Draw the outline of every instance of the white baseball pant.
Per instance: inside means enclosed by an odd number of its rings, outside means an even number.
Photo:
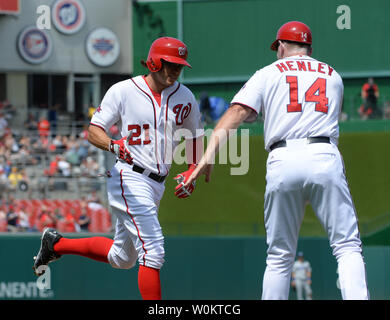
[[[112,177],[107,178],[108,199],[113,213],[116,215],[117,219],[115,230],[114,242],[108,254],[108,259],[111,265],[115,268],[127,269],[133,267],[138,259],[139,265],[160,269],[164,262],[164,239],[158,217],[158,211],[159,203],[165,190],[164,183],[159,183],[142,174],[132,171],[129,165],[121,162],[117,162],[110,172]]]
[[[345,175],[342,157],[336,145],[324,143],[318,143],[308,144],[306,139],[287,140],[287,147],[277,148],[270,152],[267,161],[267,168],[264,216],[268,248],[267,252],[266,269],[264,274],[262,299],[288,299],[292,267],[294,262],[297,245],[299,230],[303,219],[306,200],[310,202],[317,216],[327,233],[332,251],[338,262],[340,283],[343,299],[368,299],[369,295],[366,282],[365,265],[363,259],[360,238],[355,210]]]

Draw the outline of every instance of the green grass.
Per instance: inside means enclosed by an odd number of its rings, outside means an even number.
[[[230,176],[231,165],[215,165],[210,183],[205,183],[203,176],[198,180],[196,189],[192,196],[186,199],[177,199],[174,195],[174,189],[176,182],[172,179],[177,173],[186,170],[186,165],[173,165],[166,183],[166,191],[160,205],[159,217],[164,233],[170,235],[265,235],[263,220],[263,200],[265,188],[265,165],[267,153],[264,149],[263,136],[251,136],[249,148],[249,172],[245,175]],[[357,212],[359,221],[363,225],[368,225],[370,221],[390,210],[390,132],[380,132],[368,133],[341,133],[339,146],[344,159],[347,177]],[[300,233],[301,236],[326,236],[312,209],[308,205]],[[371,232],[374,230],[360,230],[364,232]]]

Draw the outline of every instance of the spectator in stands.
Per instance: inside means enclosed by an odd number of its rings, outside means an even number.
[[[97,162],[90,156],[86,158],[86,163],[85,161],[86,168],[90,177],[95,177],[98,175],[99,171],[99,166]]]
[[[363,98],[363,103],[359,109],[359,113],[362,119],[366,120],[367,119],[377,118],[381,116],[381,113],[377,105],[377,101],[379,97],[379,90],[372,77],[370,77],[366,83],[362,86],[361,94],[362,100]]]
[[[55,152],[58,153],[63,153],[66,149],[66,145],[63,144],[63,140],[61,135],[57,134],[52,141],[52,145],[56,146],[55,147]]]
[[[17,204],[15,198],[13,194],[9,194],[8,197],[5,202],[7,206],[11,206],[15,208]]]
[[[83,139],[79,139],[78,142],[78,146],[77,153],[79,160],[79,164],[82,160],[86,159],[89,153],[89,151],[90,145],[88,141]]]
[[[38,123],[33,113],[28,113],[28,116],[25,122],[24,123],[24,128],[30,133],[34,133],[37,131],[38,127]]]
[[[90,223],[91,223],[90,218],[87,214],[85,210],[84,213],[83,211],[79,217],[78,223],[80,227],[80,231],[83,232],[87,232],[89,231],[89,227]]]
[[[217,122],[222,115],[226,110],[228,107],[228,103],[221,97],[215,96],[211,96],[209,97],[207,93],[203,92],[201,95],[199,104],[200,111],[201,111],[204,118],[204,121],[208,124]]]
[[[47,136],[43,135],[41,135],[36,139],[32,142],[32,144],[33,152],[36,153],[41,154],[45,154],[48,152],[49,148],[49,144],[50,142]]]
[[[41,231],[45,228],[47,227],[50,228],[56,228],[58,219],[53,212],[46,207],[47,206],[42,206],[41,211],[38,216],[38,220],[39,226],[38,228],[40,232]]]
[[[12,232],[16,232],[18,229],[18,216],[13,205],[9,205],[8,207],[7,216],[7,223],[8,221],[7,231]]]
[[[80,137],[83,141],[84,140],[88,141],[88,126],[89,125],[85,124],[83,125],[83,129],[79,135],[79,139]]]
[[[17,143],[18,143],[19,148],[19,152],[18,153],[24,164],[38,165],[38,160],[32,153],[33,149],[32,148],[32,140],[30,136],[28,135],[22,135]]]
[[[62,226],[63,226],[62,229],[63,232],[76,232],[76,225],[77,223],[74,217],[74,214],[73,209],[69,209],[71,210],[66,210],[66,211],[62,219],[61,218]]]
[[[6,212],[4,211],[2,207],[0,207],[0,232],[4,232],[7,231],[7,225],[8,225]]]
[[[7,177],[8,179],[8,177],[11,172],[11,167],[12,169],[11,162],[9,159],[10,158],[5,158],[4,168],[3,166],[3,168],[5,173]]]
[[[48,120],[50,124],[50,129],[52,134],[56,134],[57,130],[57,114],[59,107],[60,109],[60,104],[56,104],[52,106],[51,106],[48,111]]]
[[[8,123],[4,116],[4,115],[0,110],[0,138],[1,138],[5,135],[6,131],[6,130],[8,127]]]
[[[96,110],[96,108],[94,107],[92,103],[91,103],[88,108],[88,118],[91,119]]]
[[[38,121],[38,132],[40,137],[48,137],[50,133],[50,123],[45,116],[43,116],[40,119],[39,123]]]
[[[77,171],[78,175],[82,176],[83,177],[88,177],[89,175],[89,170],[87,162],[87,159],[84,159],[81,163],[79,168],[78,168],[79,170]]]
[[[44,175],[51,177],[57,175],[59,170],[58,163],[60,159],[60,156],[55,156],[50,163],[49,168],[44,170]]]
[[[65,159],[70,163],[73,165],[78,165],[80,164],[80,160],[79,156],[78,151],[79,146],[75,136],[70,136],[67,143],[67,150],[65,153]]]
[[[33,231],[30,224],[30,215],[27,211],[26,213],[26,209],[24,205],[22,205],[17,208],[16,213],[18,217],[18,221],[17,228],[18,226],[18,231]]]
[[[209,97],[207,92],[202,92],[200,96],[199,104],[199,108],[202,114],[203,118],[202,120],[205,121],[206,124],[210,124],[213,123],[213,120],[210,114],[211,113],[211,109]]]
[[[13,105],[9,100],[4,100],[6,101],[0,102],[0,112],[4,113],[4,115],[7,120],[11,120],[15,115],[17,111],[15,107]]]
[[[228,108],[229,104],[221,97],[217,96],[212,96],[210,97],[209,98],[211,111],[210,114],[214,122],[217,122],[223,114]]]
[[[8,190],[8,188],[9,184],[7,174],[6,176],[5,171],[3,166],[0,162],[0,194],[5,194]]]
[[[4,138],[4,144],[6,149],[10,151],[10,156],[13,154],[17,153],[19,150],[19,146],[15,139],[12,135],[13,134],[6,134]]]
[[[32,156],[31,152],[27,146],[24,145],[20,147],[18,154],[20,159],[19,161],[23,163],[23,164],[36,165],[38,164],[38,160],[36,157]]]
[[[58,167],[59,171],[62,175],[62,176],[66,177],[70,177],[72,173],[71,170],[71,164],[62,156],[57,156],[58,160]]]
[[[89,226],[91,222],[90,218],[88,214],[88,203],[84,196],[80,202],[81,213],[80,214],[77,222],[80,228],[80,231],[83,232],[88,232],[89,230]]]
[[[88,208],[92,210],[99,210],[103,208],[99,197],[96,190],[92,190],[90,194],[88,195],[86,199],[88,204]]]
[[[15,166],[13,166],[9,175],[8,178],[10,185],[10,189],[12,190],[16,190],[18,187],[19,182],[23,180],[23,176],[20,172],[18,168]]]

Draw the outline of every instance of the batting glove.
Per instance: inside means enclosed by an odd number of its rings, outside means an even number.
[[[184,186],[185,183],[195,169],[196,168],[196,164],[191,164],[188,169],[188,170],[177,175],[174,179],[177,181],[178,185],[175,189],[175,195],[179,198],[186,198],[190,196],[194,190],[195,189],[196,181],[192,182],[189,186],[185,187]]]
[[[133,159],[131,156],[130,152],[125,143],[127,138],[128,137],[125,137],[118,140],[111,140],[109,146],[109,150],[118,157],[118,158],[123,160],[129,164],[133,164]]]

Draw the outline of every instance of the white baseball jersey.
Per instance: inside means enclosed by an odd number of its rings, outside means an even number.
[[[110,171],[111,175],[107,179],[108,198],[112,213],[117,217],[114,241],[108,255],[108,260],[113,267],[125,269],[133,267],[138,259],[139,264],[153,268],[160,269],[164,262],[164,238],[158,218],[159,203],[164,193],[165,185],[150,178],[150,172],[163,176],[168,174],[172,161],[174,150],[179,143],[182,137],[189,139],[204,135],[201,126],[201,117],[197,103],[191,91],[183,85],[177,82],[161,92],[161,105],[157,101],[143,76],[139,76],[123,81],[112,86],[107,92],[91,120],[91,124],[99,127],[107,132],[117,122],[122,138],[131,134],[128,146],[134,163],[147,170],[142,174],[132,170],[132,166],[119,160]]]
[[[294,263],[292,271],[295,275],[295,279],[306,280],[308,272],[311,272],[311,267],[309,261],[300,261],[298,260],[294,262]]]
[[[318,136],[325,136],[330,137],[333,143],[337,144],[339,135],[338,122],[343,93],[343,85],[341,77],[332,67],[327,64],[305,55],[298,55],[280,59],[257,71],[234,97],[231,102],[248,106],[254,111],[254,115],[261,113],[264,120],[264,133],[265,147],[267,151],[274,142],[287,139],[295,139]]]
[[[264,120],[264,138],[266,151],[270,151],[267,160],[266,188],[264,199],[264,217],[267,245],[267,265],[263,280],[262,299],[287,299],[300,227],[303,219],[306,203],[309,202],[328,235],[331,248],[341,270],[340,279],[343,299],[368,299],[368,292],[365,277],[365,269],[361,249],[361,243],[356,214],[346,179],[342,157],[337,147],[339,134],[338,119],[342,104],[343,92],[342,79],[334,69],[327,64],[305,55],[296,55],[280,59],[256,72],[231,101],[253,109],[252,117],[246,121],[253,120],[261,112]],[[309,143],[307,137],[329,137],[331,142]],[[269,149],[272,144],[285,139],[284,147]]]
[[[201,123],[201,117],[197,101],[191,91],[185,86],[177,82],[162,91],[161,96],[161,107],[157,102],[152,92],[143,76],[139,76],[116,83],[108,90],[92,118],[90,123],[103,129],[107,132],[117,122],[122,137],[132,134],[129,147],[134,163],[146,169],[159,175],[167,175],[171,166],[174,150],[180,141],[180,134],[187,139],[199,137],[203,134]]]

